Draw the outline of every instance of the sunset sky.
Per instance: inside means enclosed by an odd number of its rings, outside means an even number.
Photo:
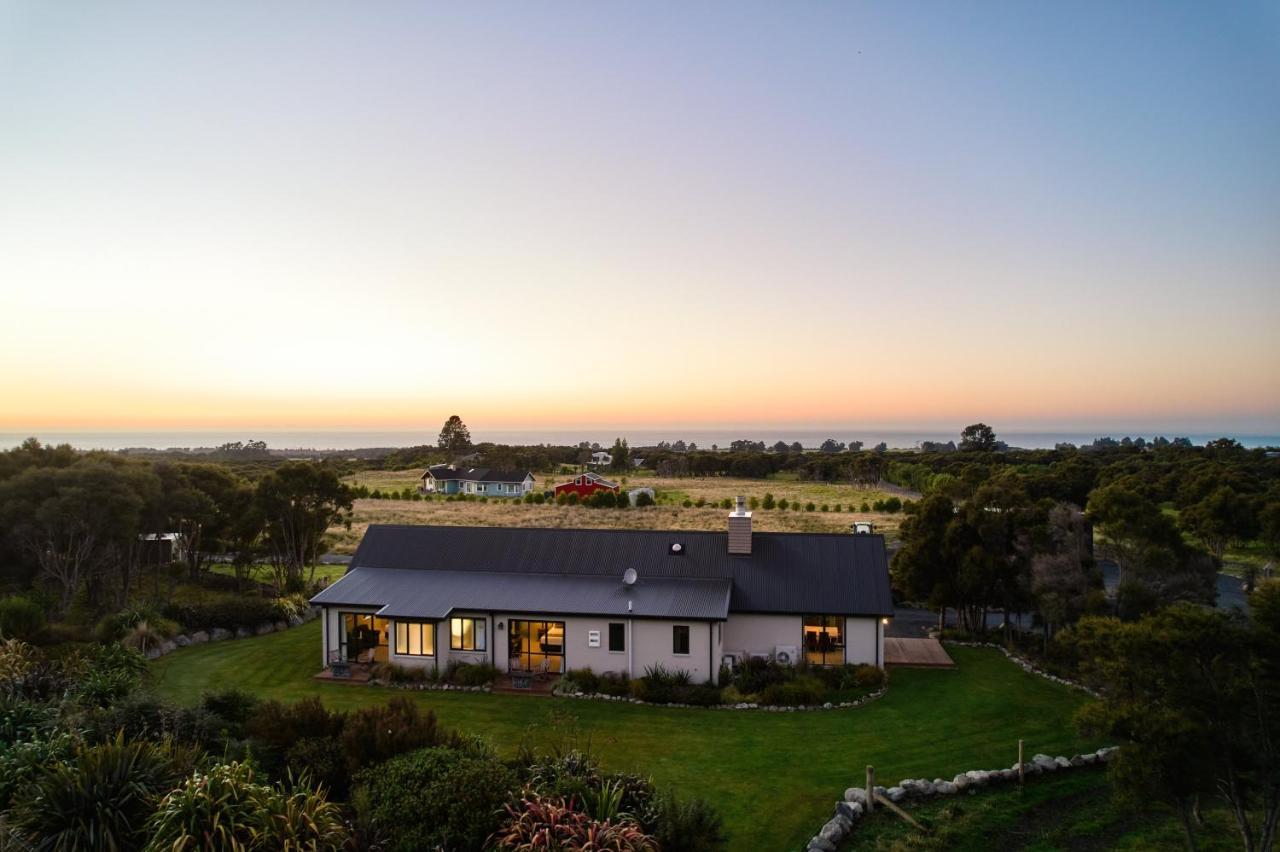
[[[513,4],[0,2],[0,430],[188,428],[418,428],[460,411],[475,428],[608,424],[1052,424],[1192,424],[1243,431],[1276,428],[1280,412],[1280,4],[1255,2]]]

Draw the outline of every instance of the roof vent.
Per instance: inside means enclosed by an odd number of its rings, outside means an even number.
[[[669,554],[675,556],[681,556],[684,552],[684,547],[682,543],[671,543],[669,547]]]
[[[627,586],[631,586],[635,584],[638,578],[638,574],[634,568],[627,568],[624,573],[622,583]]]

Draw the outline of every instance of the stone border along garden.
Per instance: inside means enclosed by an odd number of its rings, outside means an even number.
[[[217,627],[206,630],[197,630],[187,634],[179,634],[170,639],[164,639],[157,645],[145,651],[145,655],[148,660],[155,660],[178,649],[197,644],[266,635],[302,625],[319,617],[319,612],[314,608],[305,606],[299,614],[277,621],[265,621],[251,629],[244,626],[233,629]]]
[[[972,770],[955,775],[951,781],[940,779],[906,779],[891,787],[874,786],[874,793],[896,803],[910,798],[921,799],[936,796],[954,795],[971,787],[976,788],[995,782],[1017,781],[1019,777],[1019,763],[1007,769],[989,770]],[[867,811],[867,793],[863,787],[849,787],[836,805],[834,814],[807,844],[805,852],[834,852],[852,831],[856,823]],[[1119,747],[1111,746],[1069,758],[1037,754],[1022,766],[1025,775],[1034,775],[1109,762]],[[1011,661],[1027,672],[1098,698],[1098,693],[1084,685],[1052,674],[996,643],[945,641],[944,644],[966,647],[998,649]]]
[[[955,795],[970,788],[982,787],[992,783],[1017,781],[1019,777],[1018,767],[1016,763],[1012,768],[993,770],[973,770],[957,774],[950,782],[937,777],[932,781],[924,779],[906,779],[889,788],[874,786],[874,793],[896,803],[910,798],[921,799],[930,797]],[[837,803],[834,814],[807,844],[805,852],[834,852],[852,831],[858,820],[867,813],[867,794],[863,787],[851,787],[845,791],[843,799]],[[1067,758],[1038,754],[1022,765],[1025,775],[1037,775],[1109,762],[1116,751],[1117,747],[1104,747],[1096,751]]]
[[[836,702],[826,702],[820,705],[769,705],[752,702],[706,705],[678,703],[649,702],[627,696],[614,696],[603,693],[566,692],[554,692],[559,697],[616,702],[663,707],[696,709],[743,710],[757,710],[767,712],[824,711],[856,708],[864,705],[885,695],[889,689],[887,685],[854,701]]]

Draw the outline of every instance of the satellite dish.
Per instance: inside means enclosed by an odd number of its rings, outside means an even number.
[[[638,574],[634,568],[627,568],[624,573],[623,578],[623,584],[629,586],[634,585],[638,577]]]

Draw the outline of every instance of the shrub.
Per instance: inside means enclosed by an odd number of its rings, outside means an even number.
[[[636,508],[649,507],[656,505],[654,498],[646,491],[642,491],[637,495],[636,502]]]
[[[901,511],[902,507],[902,503],[901,499],[895,496],[892,496],[883,501],[883,511],[892,514]]]
[[[407,666],[388,662],[375,664],[372,669],[372,675],[375,679],[395,684],[404,684],[421,683],[427,680],[427,669],[419,666]]]
[[[785,498],[783,498],[777,502],[777,508],[782,511],[786,511],[790,506],[790,502]]]
[[[416,703],[403,696],[392,698],[387,704],[360,709],[347,717],[342,734],[342,745],[348,768],[352,773],[410,751],[440,744],[446,736],[438,728],[434,711],[423,712]]]
[[[707,501],[704,496],[700,496],[695,500],[694,504],[696,507],[701,508],[705,506]]]
[[[291,788],[256,783],[251,767],[243,763],[234,762],[215,766],[207,773],[195,773],[163,798],[149,824],[152,835],[146,851],[201,849],[253,850],[282,849],[339,850],[348,842],[349,836],[338,807],[327,800],[323,792],[311,790],[301,783]]]
[[[17,639],[27,641],[34,639],[45,628],[45,615],[40,605],[26,597],[11,596],[0,599],[0,639]]]
[[[829,507],[828,504],[823,503],[820,507],[820,511],[825,513],[829,511]]]
[[[77,741],[72,734],[60,732],[48,737],[34,738],[12,744],[0,750],[0,811],[8,810],[17,793],[30,787],[33,781],[52,766],[70,760],[74,755]]]
[[[816,509],[816,505],[812,502],[808,502],[805,506],[805,511],[810,512],[814,512]]]
[[[476,663],[469,663],[453,660],[446,667],[445,680],[449,683],[464,686],[481,686],[489,684],[496,680],[499,674],[495,666],[488,662]]]
[[[727,838],[721,817],[711,806],[701,799],[680,800],[670,793],[661,793],[656,796],[652,805],[653,815],[644,825],[663,852],[715,852],[726,847]]]
[[[179,623],[188,631],[207,630],[218,627],[233,629],[240,627],[254,627],[260,624],[289,618],[277,601],[265,598],[244,596],[226,598],[206,603],[180,605],[174,604],[164,607],[163,616]]]
[[[569,492],[566,498],[566,503],[571,506],[580,504],[580,496],[575,492]]]
[[[753,510],[760,508],[760,502],[759,498],[753,496],[749,498],[748,505]]]
[[[85,716],[83,726],[86,738],[92,741],[102,742],[109,741],[121,731],[128,740],[163,740],[194,745],[215,750],[225,746],[226,721],[203,707],[179,707],[167,704],[154,696],[143,692],[133,692],[118,699],[108,707],[100,707]]]
[[[534,504],[541,505],[545,504],[547,498],[544,494],[540,492],[534,495]]]
[[[692,508],[693,502],[691,499],[685,498],[681,504],[683,508]]]
[[[88,706],[106,707],[135,690],[141,682],[141,677],[146,667],[146,660],[139,652],[114,643],[96,647],[88,658],[86,671],[81,674],[77,682],[77,696],[81,704]]]
[[[734,508],[734,502],[729,498],[725,498],[720,501],[720,508],[728,510]]]
[[[241,729],[256,710],[260,700],[253,694],[235,689],[203,694],[200,706],[236,727],[237,730]]]
[[[732,684],[742,695],[753,695],[759,693],[770,685],[783,682],[794,677],[796,673],[794,669],[769,660],[747,659],[742,661],[734,673]]]
[[[871,511],[870,505],[865,501],[860,505],[860,511],[864,513]]]
[[[500,810],[518,784],[514,773],[496,759],[478,756],[451,748],[426,748],[392,758],[376,768],[359,774],[358,781],[362,789],[354,801],[361,817],[371,825],[388,850],[451,849],[478,849],[498,826]]]
[[[817,704],[822,702],[826,692],[826,687],[818,678],[811,675],[801,675],[791,680],[766,686],[760,693],[760,702],[764,704],[790,706]]]
[[[336,737],[310,737],[301,739],[290,745],[284,753],[283,770],[286,777],[299,778],[305,776],[335,799],[341,800],[347,798],[349,792],[350,774],[346,768],[345,757],[341,743]]]
[[[763,509],[768,510],[774,509],[776,504],[772,493],[766,492],[761,505]]]
[[[838,503],[833,506],[833,511],[838,513],[843,511],[843,504]]]
[[[30,785],[18,793],[10,813],[13,824],[31,841],[46,849],[139,849],[146,838],[145,825],[160,798],[191,768],[192,755],[186,752],[179,754],[145,741],[126,742],[122,735],[110,742],[82,749],[72,760],[49,765]]]
[[[525,791],[519,805],[506,805],[506,820],[490,839],[491,847],[502,850],[562,849],[607,849],[616,852],[657,852],[659,846],[655,838],[645,834],[639,825],[632,820],[598,821],[575,807],[575,801],[558,798],[544,798],[534,791]]]
[[[589,668],[571,669],[565,673],[564,680],[586,693],[595,693],[599,691],[600,678]]]

